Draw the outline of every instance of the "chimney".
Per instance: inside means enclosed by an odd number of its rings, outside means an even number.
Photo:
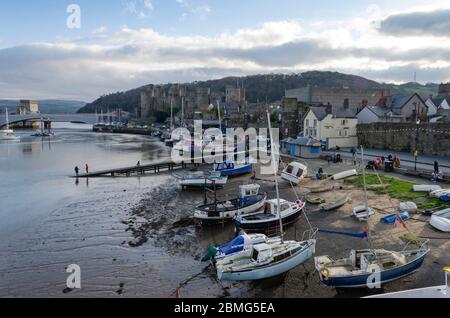
[[[326,113],[328,114],[332,114],[332,106],[329,102],[326,106]]]
[[[433,95],[431,93],[429,96],[430,101],[431,100],[433,99]]]

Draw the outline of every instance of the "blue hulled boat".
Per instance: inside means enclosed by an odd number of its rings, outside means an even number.
[[[320,279],[324,285],[343,288],[356,288],[369,287],[373,286],[378,287],[385,283],[397,280],[413,273],[421,267],[429,251],[425,242],[419,249],[410,251],[404,251],[398,252],[381,249],[371,250],[354,250],[350,252],[350,257],[337,260],[332,259],[328,256],[315,257],[315,265],[320,275]]]
[[[214,166],[213,171],[218,172],[220,172],[222,177],[228,176],[230,177],[244,174],[253,172],[253,165],[251,164],[240,164],[234,163],[224,162],[222,163],[218,163],[214,164]]]

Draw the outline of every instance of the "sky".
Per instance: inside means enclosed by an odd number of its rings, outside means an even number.
[[[419,83],[450,81],[450,1],[442,0],[333,0],[125,0],[1,0],[0,5],[0,99],[31,98],[35,99],[54,98],[91,101],[102,95],[134,88],[151,83],[185,82],[264,73],[297,73],[313,70],[335,71],[362,76],[382,82],[400,83],[413,81],[415,71]]]

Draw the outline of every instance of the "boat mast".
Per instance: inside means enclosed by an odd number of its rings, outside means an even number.
[[[362,145],[361,147],[361,154],[362,162],[363,178],[364,188],[365,200],[365,204],[366,212],[368,209],[368,197],[367,192],[366,175],[366,171],[364,161],[364,150]]]
[[[6,130],[9,130],[9,119],[8,108],[5,108],[6,114]]]
[[[281,241],[284,242],[284,237],[283,224],[281,216],[279,187],[278,183],[277,174],[277,170],[278,164],[275,159],[275,152],[279,153],[278,152],[278,147],[273,141],[273,133],[271,128],[271,124],[270,113],[268,109],[267,111],[267,115],[269,131],[272,148],[271,149],[272,163],[274,166],[274,171],[275,181],[277,200],[277,213],[279,220]]]
[[[170,123],[171,131],[175,130],[174,129],[173,120],[173,95],[171,95],[171,101],[170,99],[171,107],[171,125]]]
[[[222,126],[221,117],[220,106],[220,102],[221,101],[217,100],[218,116],[219,123],[220,127],[221,135],[222,133]]]
[[[182,96],[182,111],[181,118],[182,116],[181,121],[181,126],[184,127],[185,125],[184,126],[185,121],[184,114],[184,96]]]
[[[366,176],[365,172],[364,153],[364,149],[362,145],[361,147],[361,151],[362,163],[361,161],[363,172],[363,178],[364,188],[365,198],[365,202],[366,212],[368,216],[368,198],[367,193]],[[374,249],[372,248],[371,237],[370,228],[369,217],[366,218],[367,230],[367,236],[368,242],[370,249]],[[375,255],[376,257],[376,252]]]

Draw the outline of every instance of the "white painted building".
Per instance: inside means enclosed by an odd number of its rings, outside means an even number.
[[[312,107],[308,112],[304,120],[304,136],[317,139],[326,144],[327,149],[331,149],[337,146],[343,148],[356,147],[358,146],[357,133],[356,127],[357,129],[358,120],[355,116],[354,111],[348,109],[336,110],[332,111],[331,108],[321,107]]]

